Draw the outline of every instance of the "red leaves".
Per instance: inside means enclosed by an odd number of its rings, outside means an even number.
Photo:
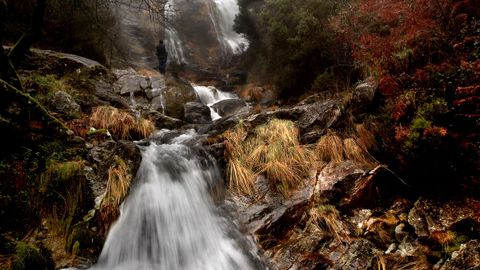
[[[382,93],[386,95],[391,95],[397,92],[400,88],[399,84],[398,84],[392,76],[388,75],[386,75],[380,79],[379,85],[379,89],[381,92]]]
[[[409,128],[404,127],[400,126],[396,126],[398,127],[395,127],[395,140],[400,143],[404,142],[409,136],[410,135],[410,131]]]
[[[427,137],[444,137],[446,136],[448,132],[446,128],[442,127],[434,126],[430,127],[429,127],[424,130],[424,136]]]
[[[355,48],[353,54],[354,58],[363,63],[374,66],[380,72],[394,68],[406,68],[403,62],[410,52],[416,51],[415,48],[419,40],[424,40],[433,37],[439,32],[440,26],[434,15],[439,13],[438,7],[430,2],[432,1],[420,0],[409,1],[405,0],[361,0],[357,8],[358,12],[353,15],[352,23],[355,29],[352,30],[352,36],[358,36],[358,42],[354,42]],[[444,0],[439,2],[449,2]]]

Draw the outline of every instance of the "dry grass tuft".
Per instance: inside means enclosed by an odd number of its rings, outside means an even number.
[[[322,137],[317,143],[316,149],[318,156],[321,161],[328,162],[340,162],[344,161],[343,146],[343,142],[341,138],[335,134],[330,132]]]
[[[110,106],[99,106],[94,109],[90,118],[91,125],[99,129],[106,129],[110,131],[115,138],[122,139],[129,139],[144,138],[150,136],[156,128],[153,122],[147,119],[137,119],[129,113]]]
[[[449,230],[445,231],[435,231],[431,233],[431,238],[442,246],[444,250],[447,250],[452,243],[454,242],[457,237],[456,233],[452,231],[447,231]]]
[[[358,144],[366,151],[377,148],[377,144],[375,136],[373,132],[368,129],[365,125],[366,124],[357,124],[355,127],[355,132],[357,139]]]
[[[330,205],[320,205],[316,208],[313,208],[310,213],[310,217],[315,223],[334,237],[342,241],[347,241],[349,237],[343,227],[339,212],[334,206]]]
[[[233,159],[228,162],[227,168],[227,172],[229,180],[229,187],[239,193],[245,193],[243,194],[253,195],[254,191],[254,186],[255,174],[247,167],[240,161],[237,159]]]
[[[264,125],[257,127],[249,137],[243,127],[239,126],[234,131],[229,131],[224,134],[227,155],[229,159],[228,170],[228,176],[231,188],[246,194],[252,195],[255,178],[257,174],[264,174],[274,188],[285,196],[294,188],[302,184],[301,180],[309,177],[310,168],[314,157],[311,151],[300,145],[298,139],[299,135],[298,131],[293,122],[289,121],[275,119]]]
[[[376,255],[374,259],[376,263],[376,269],[379,270],[388,270],[387,263],[387,258],[386,260],[385,256],[379,254],[377,255]]]
[[[318,156],[319,162],[323,162],[327,163],[332,162],[337,163],[342,162],[346,160],[351,160],[361,164],[365,164],[370,165],[374,163],[373,159],[364,145],[365,144],[356,139],[351,138],[347,138],[343,140],[339,136],[332,132],[329,132],[319,140],[316,145],[316,151]]]
[[[348,160],[352,160],[362,164],[367,164],[371,163],[368,152],[365,151],[355,140],[351,138],[348,138],[343,141],[344,147],[345,156]]]
[[[118,217],[119,211],[119,207],[127,195],[132,182],[132,176],[126,163],[122,159],[115,155],[116,164],[108,170],[108,178],[106,190],[105,194],[100,205],[100,217],[105,227],[106,232],[111,223]]]

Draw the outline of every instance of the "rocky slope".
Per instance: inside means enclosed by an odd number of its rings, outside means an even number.
[[[94,61],[75,56],[46,51],[33,51],[18,72],[29,94],[41,103],[46,111],[66,126],[67,130],[52,132],[52,126],[35,111],[16,102],[7,103],[1,110],[1,130],[8,140],[3,140],[0,171],[5,180],[1,182],[0,265],[6,269],[29,269],[33,264],[38,270],[74,266],[90,265],[97,257],[108,228],[118,215],[118,207],[127,193],[140,161],[140,154],[133,141],[149,136],[154,128],[183,129],[193,128],[204,135],[200,143],[216,158],[225,173],[230,158],[225,134],[241,126],[245,131],[245,140],[252,136],[258,128],[269,124],[275,119],[291,121],[298,130],[298,140],[302,148],[315,149],[313,159],[323,155],[318,149],[325,138],[339,138],[341,146],[338,158],[323,159],[310,167],[308,177],[302,179],[286,194],[272,187],[268,175],[256,174],[252,194],[244,194],[233,189],[227,190],[224,208],[236,216],[244,233],[253,236],[272,269],[474,269],[479,266],[480,199],[454,194],[449,196],[419,195],[389,168],[364,152],[360,155],[349,155],[348,143],[354,142],[367,144],[369,133],[352,123],[350,115],[368,112],[376,94],[376,84],[370,81],[359,85],[352,94],[312,96],[295,105],[279,108],[265,108],[250,113],[239,101],[224,101],[217,109],[226,116],[212,123],[208,119],[210,111],[199,105],[199,99],[189,83],[173,75],[163,76],[143,70],[109,70]],[[111,114],[123,129],[102,120],[102,113]],[[144,120],[155,125],[146,125]]]

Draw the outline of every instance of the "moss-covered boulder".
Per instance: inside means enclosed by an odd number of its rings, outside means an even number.
[[[15,254],[11,265],[10,270],[47,270],[54,269],[54,265],[53,260],[49,251],[42,247],[37,247],[27,243],[21,242],[17,242],[15,248]]]

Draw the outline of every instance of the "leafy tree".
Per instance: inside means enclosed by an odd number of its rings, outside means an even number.
[[[328,19],[337,12],[343,1],[323,0],[266,0],[256,25],[257,29],[252,28],[251,15],[243,9],[237,21],[237,29],[245,33],[250,37],[258,35],[258,39],[254,39],[250,53],[257,55],[263,55],[262,63],[251,63],[253,69],[258,69],[262,72],[254,72],[265,77],[272,78],[273,82],[279,87],[283,94],[287,96],[298,95],[311,88],[317,77],[326,74],[336,65],[341,63],[345,60],[336,58],[338,47],[335,43],[335,37]],[[245,5],[253,1],[243,0],[240,4]]]

